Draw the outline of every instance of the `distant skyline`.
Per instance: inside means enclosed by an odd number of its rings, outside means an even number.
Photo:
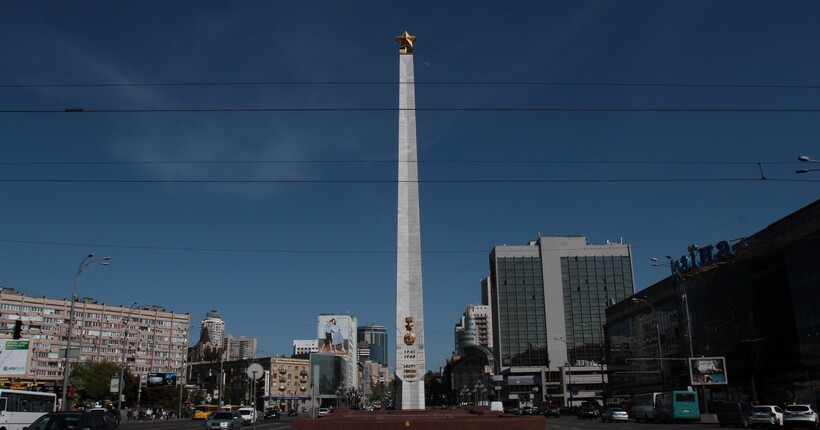
[[[0,39],[4,59],[0,77],[0,285],[40,297],[69,298],[77,266],[89,252],[112,258],[110,267],[89,267],[77,281],[77,295],[112,305],[150,304],[190,315],[193,326],[216,307],[232,334],[258,338],[258,355],[290,355],[293,340],[314,338],[317,314],[346,314],[387,327],[391,349],[395,344],[398,57],[395,36],[407,31],[414,35],[426,366],[437,371],[453,350],[453,328],[467,305],[480,303],[480,282],[487,276],[492,246],[524,244],[540,235],[582,235],[594,244],[620,240],[631,245],[637,291],[668,275],[668,269],[652,266],[649,258],[684,255],[687,245],[737,241],[819,198],[820,172],[795,175],[801,154],[820,159],[820,58],[817,54],[819,4],[814,2],[696,1],[680,3],[592,1],[436,2],[422,0],[409,4],[315,2],[311,3],[183,1],[162,4],[119,2],[47,2],[7,4],[0,21],[7,36]]]

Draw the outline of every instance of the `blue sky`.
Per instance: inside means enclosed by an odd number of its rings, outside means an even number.
[[[316,337],[316,314],[339,312],[395,330],[395,278],[397,111],[398,46],[393,37],[406,30],[418,37],[415,51],[427,361],[430,370],[442,366],[453,348],[453,326],[467,304],[480,302],[480,280],[488,273],[488,254],[494,245],[523,244],[541,235],[585,235],[593,243],[622,240],[633,245],[636,290],[667,276],[649,258],[684,254],[687,246],[741,238],[818,199],[820,174],[794,175],[800,154],[820,158],[817,96],[820,92],[820,5],[816,2],[727,1],[405,2],[65,2],[7,3],[0,19],[0,169],[0,285],[37,295],[69,298],[76,267],[89,251],[113,257],[111,266],[88,268],[79,281],[77,293],[111,305],[154,304],[189,314],[195,326],[212,307],[221,313],[232,336],[257,336],[261,355],[290,353],[292,340]],[[85,113],[63,113],[65,108],[83,108]]]

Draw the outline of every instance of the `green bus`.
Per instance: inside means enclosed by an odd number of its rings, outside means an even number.
[[[658,393],[655,399],[655,420],[662,422],[688,422],[700,420],[699,407],[697,393],[689,390],[678,390]]]

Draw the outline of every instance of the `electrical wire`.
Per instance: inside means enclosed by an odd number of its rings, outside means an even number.
[[[457,107],[435,107],[408,109],[389,107],[317,107],[313,108],[122,108],[118,109],[112,108],[89,109],[81,108],[47,109],[0,109],[0,114],[101,114],[178,113],[302,113],[355,112],[395,112],[409,110],[424,112],[520,112],[543,113],[695,113],[815,113],[820,112],[820,108],[665,108],[661,107],[631,108],[581,107],[577,108],[561,107],[483,107],[479,108]]]
[[[397,81],[244,81],[216,81],[212,82],[154,82],[96,83],[21,83],[17,84],[9,83],[0,84],[0,88],[18,89],[57,88],[107,88],[150,87],[205,87],[228,86],[329,86],[333,85],[346,86],[357,86],[399,85],[404,83]],[[658,83],[636,82],[583,82],[557,81],[553,82],[545,81],[414,81],[415,86],[426,85],[437,86],[441,85],[460,86],[567,86],[612,87],[663,88],[716,88],[739,89],[820,89],[820,85],[810,84],[747,84],[725,83],[708,84],[700,83]]]

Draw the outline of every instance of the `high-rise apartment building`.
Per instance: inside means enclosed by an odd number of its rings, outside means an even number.
[[[490,255],[490,277],[483,285],[492,310],[493,342],[497,371],[507,375],[507,383],[502,394],[508,399],[525,399],[537,406],[545,401],[561,401],[565,404],[577,405],[592,399],[603,390],[605,368],[603,363],[605,307],[634,294],[634,287],[630,246],[620,243],[590,245],[584,236],[570,237],[540,237],[524,246],[495,246]]]
[[[369,353],[369,357],[370,361],[376,362],[386,366],[388,365],[388,340],[386,327],[377,325],[365,325],[357,328],[357,342],[367,342]]]
[[[490,306],[486,305],[469,304],[460,318],[455,327],[456,351],[462,346],[468,344],[481,345],[492,349],[492,319]]]
[[[207,333],[207,339],[215,349],[222,350],[225,346],[225,323],[220,314],[214,309],[206,313],[205,317],[202,321],[201,326],[203,330],[203,334]]]
[[[126,362],[131,372],[143,376],[149,373],[179,373],[184,366],[189,336],[190,314],[169,311],[159,306],[133,307],[106,305],[89,298],[82,298],[75,301],[72,325],[72,351],[77,351],[80,356],[71,359],[73,364],[87,362]],[[69,309],[71,304],[70,300],[30,296],[4,287],[0,292],[0,327],[5,328],[0,335],[11,339],[13,327],[18,320],[22,322],[21,339],[29,343],[27,367],[24,373],[11,374],[0,370],[0,380],[6,378],[21,381],[42,382],[49,386],[59,385],[63,378],[64,360],[61,350],[65,350]]]
[[[257,347],[257,338],[250,338],[242,336],[238,338],[235,338],[229,335],[226,335],[227,349],[227,360],[235,360],[252,359],[256,357]]]

